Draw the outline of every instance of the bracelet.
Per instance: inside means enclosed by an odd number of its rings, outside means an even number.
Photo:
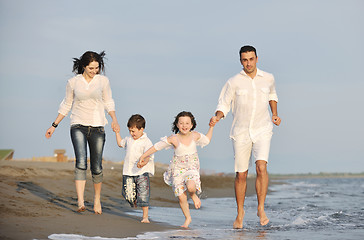
[[[52,124],[52,126],[55,128],[57,128],[58,124],[57,125],[54,121]]]

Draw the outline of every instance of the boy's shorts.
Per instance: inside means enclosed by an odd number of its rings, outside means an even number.
[[[150,190],[150,184],[149,173],[145,173],[137,176],[133,176],[123,175],[122,191],[122,195],[129,203],[132,207],[138,206],[140,207],[144,207],[149,206]]]
[[[268,132],[261,136],[253,143],[251,139],[240,139],[232,140],[233,144],[234,151],[235,165],[235,172],[246,172],[251,164],[250,160],[251,158],[251,153],[253,153],[253,156],[257,162],[257,160],[263,160],[268,162],[269,153],[270,149],[270,144],[272,136],[272,132]]]

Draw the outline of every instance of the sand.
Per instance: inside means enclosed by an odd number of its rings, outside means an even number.
[[[104,173],[104,180],[102,190],[102,197],[103,215],[95,215],[93,211],[93,188],[89,171],[88,172],[85,196],[87,212],[77,213],[77,200],[73,177],[74,162],[46,162],[7,160],[0,162],[0,239],[47,239],[50,234],[78,234],[86,236],[96,236],[120,238],[127,237],[134,237],[140,233],[154,231],[164,231],[170,229],[177,229],[177,227],[153,221],[149,224],[140,223],[141,216],[132,216],[125,214],[132,209],[121,195],[122,165],[118,163],[107,162],[103,163]],[[157,164],[155,176],[151,178],[151,206],[179,207],[177,199],[173,194],[171,188],[164,183],[162,176],[165,166]],[[234,197],[234,176],[201,176],[203,191],[200,198]],[[254,183],[255,179],[248,179],[247,195],[255,194]]]

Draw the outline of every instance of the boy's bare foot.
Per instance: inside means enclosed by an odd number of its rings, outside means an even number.
[[[150,223],[150,222],[148,218],[144,218],[140,221],[143,223]]]
[[[260,224],[263,226],[267,225],[269,222],[269,220],[267,216],[266,215],[264,210],[258,210],[257,215],[260,219]]]
[[[194,193],[191,197],[191,198],[193,201],[196,209],[199,209],[201,206],[201,201],[197,195],[195,194]]]
[[[234,220],[233,228],[236,229],[242,229],[243,227],[243,220],[245,215],[245,211],[243,211],[243,213],[240,217],[239,215],[237,216],[235,222]]]
[[[95,214],[102,214],[102,209],[100,201],[100,199],[95,199],[94,202],[94,210]]]
[[[192,220],[191,218],[186,218],[185,223],[180,227],[185,228],[187,229]]]

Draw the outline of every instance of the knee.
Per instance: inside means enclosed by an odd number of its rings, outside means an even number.
[[[240,182],[245,181],[246,181],[247,176],[248,172],[249,171],[244,171],[246,172],[236,172],[236,175],[235,180]]]
[[[189,181],[186,183],[187,189],[187,191],[191,194],[195,193],[196,191],[196,185],[193,181]]]
[[[267,162],[265,161],[257,161],[256,164],[256,171],[258,175],[263,175],[267,174]]]

